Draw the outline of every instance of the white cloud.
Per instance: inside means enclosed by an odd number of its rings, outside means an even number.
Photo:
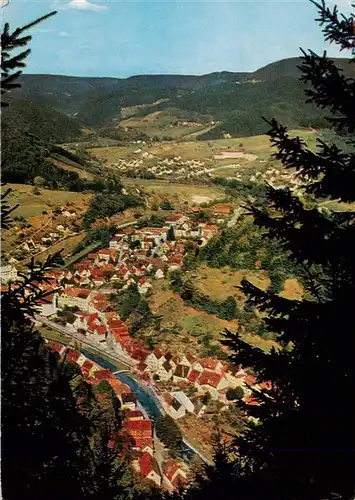
[[[9,0],[0,0],[0,6],[1,8],[5,7],[9,4]]]
[[[87,0],[70,0],[72,1],[68,4],[67,4],[66,8],[93,11],[99,12],[97,11],[103,11],[107,10],[107,6],[103,5],[97,5],[99,4],[92,3]]]
[[[72,36],[68,33],[64,31],[62,31],[58,33],[60,37],[70,37]]]

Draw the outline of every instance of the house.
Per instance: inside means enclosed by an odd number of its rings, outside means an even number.
[[[109,244],[109,248],[111,249],[115,249],[119,250],[121,248],[123,240],[123,234],[118,233],[110,240]]]
[[[174,419],[178,419],[184,417],[186,414],[186,409],[182,403],[172,395],[172,399],[171,404],[166,404],[165,407],[167,414],[168,414]]]
[[[191,367],[192,365],[191,361],[190,363],[191,355],[189,354],[185,354],[187,355],[183,355],[182,360],[181,358],[180,364],[186,366]]]
[[[102,369],[98,368],[100,369],[94,371],[91,378],[90,382],[94,383],[92,384],[97,384],[104,380],[108,381],[109,380],[112,378],[112,374],[111,370],[107,369]]]
[[[205,225],[202,230],[202,235],[204,239],[208,240],[212,238],[218,231],[218,229],[216,225]]]
[[[62,352],[66,362],[71,361],[79,364],[79,365],[85,361],[86,359],[79,351],[69,348],[68,348]]]
[[[148,365],[142,362],[137,365],[136,366],[136,370],[140,375],[144,375],[142,374],[147,373],[148,367]]]
[[[111,256],[111,250],[109,249],[100,249],[97,253],[96,259],[95,260],[95,264],[99,266],[102,265],[108,264],[110,260]]]
[[[150,371],[155,372],[158,368],[159,366],[163,365],[163,364],[166,360],[163,353],[160,349],[156,348],[148,355],[145,361],[146,365],[147,364]]]
[[[51,293],[36,301],[36,308],[38,312],[39,315],[46,317],[56,314],[58,310],[58,294],[56,293]],[[48,293],[51,290],[47,290]]]
[[[180,486],[184,485],[186,482],[186,472],[182,469],[180,465],[176,460],[170,459],[164,464],[163,471],[163,484],[170,490],[176,489]]]
[[[218,359],[212,358],[206,358],[200,361],[205,370],[212,371],[216,373],[221,374],[223,370],[223,365]]]
[[[226,216],[230,215],[231,212],[233,207],[232,206],[231,204],[219,204],[212,207],[212,208],[214,215],[222,215]]]
[[[184,222],[184,223],[178,225],[174,227],[174,234],[176,238],[185,238],[189,236],[190,229],[190,225],[188,222]]]
[[[162,269],[157,269],[157,270],[154,276],[155,276],[155,279],[160,279],[164,278],[164,271],[163,273]]]
[[[65,305],[73,308],[75,306],[84,311],[88,310],[89,301],[91,290],[83,288],[65,288],[61,293],[59,297],[59,305],[62,309]]]
[[[122,394],[122,407],[123,411],[125,409],[134,411],[136,407],[136,400],[135,396],[131,393],[125,393],[127,394]]]
[[[156,371],[156,374],[159,376],[160,380],[165,381],[169,380],[172,376],[173,372],[173,368],[170,362],[169,361],[165,361],[162,365],[160,365]]]
[[[218,393],[229,385],[227,380],[223,375],[215,373],[208,371],[204,371],[199,378],[195,383],[195,387],[197,387],[197,389],[205,392],[208,391],[214,399],[218,399]]]
[[[138,292],[142,295],[146,294],[148,291],[152,286],[146,279],[146,278],[143,277],[139,279],[137,284]]]
[[[124,414],[124,419],[128,421],[139,421],[144,420],[144,417],[143,413],[139,410],[136,410],[132,411],[126,411]]]
[[[74,325],[75,323],[75,317],[73,314],[69,314],[66,318],[65,328],[70,331],[74,333],[78,332],[77,331]],[[83,331],[79,333],[85,333],[84,329]]]
[[[186,216],[184,214],[180,213],[169,214],[165,219],[165,223],[170,227],[171,226],[175,226],[182,223],[186,220]]]
[[[173,382],[186,381],[190,370],[191,369],[189,367],[181,364],[178,365],[177,365],[173,375]]]
[[[161,486],[161,478],[158,465],[155,459],[148,452],[144,452],[139,458],[139,464],[140,474],[142,479],[147,480],[152,483],[159,487]]]
[[[16,280],[18,276],[17,270],[14,266],[10,265],[0,266],[0,282],[3,284]]]
[[[148,418],[143,420],[134,420],[124,421],[122,425],[122,429],[129,433],[131,437],[135,440],[134,448],[140,449],[145,446],[152,444],[152,423]],[[126,394],[121,397],[125,399]]]
[[[180,404],[184,407],[186,411],[190,413],[194,413],[195,409],[194,405],[191,401],[186,395],[183,391],[174,391],[176,392],[172,392],[173,397],[180,402]]]
[[[244,385],[244,381],[246,374],[244,370],[237,366],[231,365],[230,364],[225,372],[225,377],[229,384],[229,386],[235,388],[235,387]]]
[[[168,266],[169,271],[177,270],[178,269],[182,267],[184,262],[183,256],[180,254],[172,254],[168,260],[169,264],[169,268]]]
[[[92,377],[97,369],[96,365],[92,362],[90,360],[86,359],[82,365],[81,363],[81,371],[84,377],[88,378]]]
[[[197,381],[201,374],[201,372],[197,370],[193,369],[189,372],[188,379],[188,381],[192,384],[194,385],[196,381]]]
[[[97,268],[92,268],[91,271],[90,280],[92,284],[92,286],[94,286],[97,288],[101,287],[105,282],[104,272],[103,269]]]
[[[106,347],[106,340],[107,334],[106,329],[104,326],[100,325],[91,325],[93,326],[89,326],[89,328],[87,331],[86,336],[91,340],[97,343],[101,346]]]
[[[51,340],[48,340],[48,345],[52,351],[57,352],[58,352],[59,355],[62,355],[66,349],[67,348],[63,345],[58,343]]]
[[[201,374],[204,370],[204,368],[202,364],[202,361],[198,360],[193,364],[192,368],[196,371],[200,372]]]

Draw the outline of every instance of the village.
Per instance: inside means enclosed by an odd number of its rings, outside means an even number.
[[[205,215],[202,208],[196,207],[187,212],[175,213],[165,216],[163,227],[127,227],[118,231],[110,241],[109,246],[90,254],[70,268],[53,268],[46,278],[46,283],[38,285],[47,292],[46,297],[38,301],[38,322],[49,320],[54,324],[59,321],[68,336],[79,335],[95,346],[100,352],[115,355],[131,372],[142,385],[150,388],[165,414],[176,420],[182,419],[190,414],[202,419],[209,400],[218,402],[222,411],[234,406],[237,399],[241,399],[248,405],[259,404],[254,394],[268,383],[257,384],[256,378],[241,366],[236,366],[226,361],[211,357],[204,358],[188,351],[183,354],[157,348],[149,349],[141,339],[133,338],[128,327],[119,315],[110,299],[112,291],[123,291],[135,287],[141,296],[147,295],[155,282],[182,268],[188,242],[194,246],[204,246],[211,238],[219,233],[222,226],[229,223],[235,213],[232,204],[224,203],[209,207],[209,216]],[[142,479],[171,490],[187,480],[188,466],[183,461],[170,458],[162,462],[161,454],[157,459],[155,455],[154,430],[151,420],[141,407],[137,407],[137,401],[130,388],[118,380],[110,370],[104,369],[86,358],[80,352],[50,341],[49,346],[80,365],[83,374],[91,384],[107,379],[121,403],[124,417],[123,429],[134,441],[135,456],[132,465]],[[16,278],[16,270],[13,265],[8,275],[8,282]],[[195,217],[200,211],[201,217]]]
[[[138,148],[125,158],[119,158],[109,165],[118,170],[121,174],[135,177],[140,175],[146,178],[166,179],[194,180],[203,178],[210,179],[220,175],[229,180],[247,181],[253,183],[259,183],[265,181],[276,187],[288,186],[294,191],[300,188],[300,181],[295,172],[285,170],[280,167],[276,168],[272,166],[265,168],[261,164],[265,164],[267,160],[259,158],[254,154],[247,153],[244,148],[219,150],[209,158],[189,159],[184,159],[180,156],[173,155],[163,158],[150,152],[143,141]],[[236,161],[238,163],[225,163],[229,160]]]

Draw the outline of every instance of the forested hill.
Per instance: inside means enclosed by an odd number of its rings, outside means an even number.
[[[40,102],[36,102],[29,99],[20,99],[14,98],[10,100],[10,106],[3,109],[3,119],[17,128],[31,133],[46,142],[64,142],[78,139],[82,134],[83,125],[79,121],[74,118],[70,117],[63,113],[57,111],[52,107]]]
[[[141,118],[155,111],[161,111],[179,120],[199,121],[203,123],[210,121],[219,121],[218,126],[206,135],[201,135],[200,140],[222,137],[225,132],[235,136],[259,134],[265,131],[265,126],[259,116],[274,117],[293,127],[322,127],[326,125],[322,112],[305,104],[304,87],[299,81],[300,73],[297,66],[301,63],[301,58],[291,58],[272,63],[251,73],[225,72],[218,72],[200,76],[186,75],[141,75],[124,79],[114,78],[91,78],[54,75],[21,75],[22,86],[15,94],[25,100],[51,109],[59,113],[57,127],[52,127],[53,119],[47,121],[52,130],[41,129],[40,133],[58,142],[64,140],[63,135],[64,128],[69,135],[79,129],[79,123],[89,127],[100,134],[104,130],[110,137],[110,130],[116,130],[122,118],[122,108],[139,107],[131,113]],[[336,58],[336,64],[348,75],[355,71],[346,58]],[[61,127],[67,117],[74,119],[67,126]],[[33,121],[30,115],[29,122]]]

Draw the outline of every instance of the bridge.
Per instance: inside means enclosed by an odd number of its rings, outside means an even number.
[[[115,375],[123,373],[130,373],[130,370],[119,370],[114,372],[113,371],[113,375]]]

